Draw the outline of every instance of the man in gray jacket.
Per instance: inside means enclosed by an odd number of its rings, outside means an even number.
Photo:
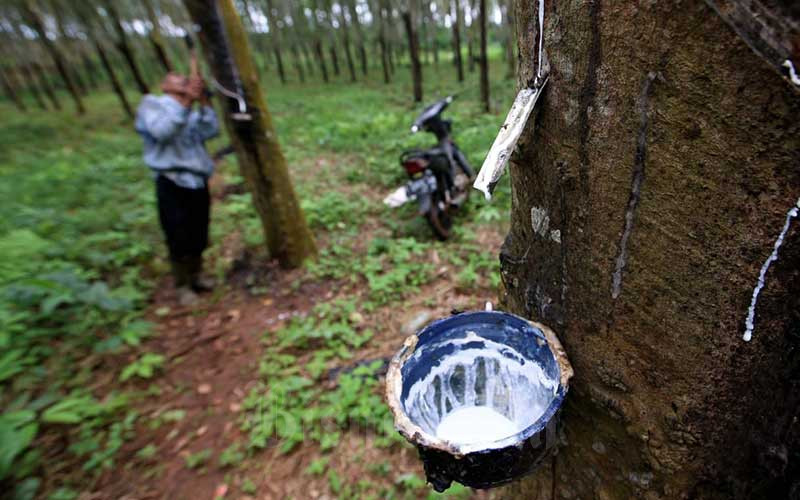
[[[198,77],[188,77],[170,73],[162,83],[163,96],[146,95],[138,107],[135,125],[136,131],[142,136],[144,144],[144,161],[154,174],[160,222],[166,239],[179,302],[188,306],[197,300],[196,293],[210,290],[212,284],[201,278],[203,251],[207,248],[210,205],[208,181],[213,172],[214,164],[205,148],[205,142],[219,134],[219,125],[213,109],[209,104],[203,80]],[[198,103],[198,109],[193,109],[194,103]]]

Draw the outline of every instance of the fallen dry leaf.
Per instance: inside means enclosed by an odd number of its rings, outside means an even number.
[[[203,383],[198,386],[197,391],[200,394],[208,394],[212,391],[211,385],[207,383]]]

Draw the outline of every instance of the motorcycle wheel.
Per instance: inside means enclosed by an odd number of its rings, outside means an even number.
[[[451,233],[452,225],[452,219],[446,208],[441,208],[438,202],[431,203],[431,208],[425,215],[428,222],[435,235],[439,240],[444,241],[448,239]]]

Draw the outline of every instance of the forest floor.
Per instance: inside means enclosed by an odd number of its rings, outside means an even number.
[[[0,134],[0,194],[16,201],[1,212],[5,267],[0,265],[1,393],[0,437],[9,457],[9,473],[0,459],[0,480],[19,498],[83,499],[352,498],[437,498],[427,485],[415,450],[396,433],[382,394],[385,365],[406,337],[429,321],[496,300],[499,281],[498,253],[506,229],[510,195],[505,182],[491,205],[474,194],[456,219],[453,238],[439,243],[412,206],[389,210],[380,200],[405,179],[397,158],[402,149],[427,145],[431,139],[406,133],[421,106],[410,106],[406,81],[387,88],[377,83],[270,87],[268,99],[302,204],[317,239],[319,256],[297,270],[281,270],[264,254],[260,226],[232,156],[222,162],[212,184],[212,245],[206,254],[207,268],[219,285],[192,308],[177,306],[155,216],[151,179],[139,160],[139,141],[107,93],[89,99],[89,116],[76,119],[67,112],[16,117]],[[462,92],[447,114],[453,119],[456,139],[476,168],[489,147],[513,93],[514,83],[496,78],[497,114],[481,114],[472,78],[465,84],[431,78],[426,101],[440,97],[445,90]],[[447,496],[490,498],[454,484]],[[225,145],[222,137],[210,149]]]

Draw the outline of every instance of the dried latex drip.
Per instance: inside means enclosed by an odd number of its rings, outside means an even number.
[[[487,156],[473,185],[474,188],[484,193],[485,199],[490,200],[495,186],[504,172],[508,161],[516,146],[518,141],[522,134],[536,104],[548,80],[548,68],[545,68],[547,62],[543,55],[543,36],[544,0],[539,0],[538,13],[539,39],[537,61],[537,74],[532,87],[526,87],[519,91],[505,120]]]

